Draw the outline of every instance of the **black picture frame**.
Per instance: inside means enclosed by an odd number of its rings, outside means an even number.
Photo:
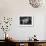
[[[19,18],[19,22],[20,26],[33,26],[33,16],[20,16]]]

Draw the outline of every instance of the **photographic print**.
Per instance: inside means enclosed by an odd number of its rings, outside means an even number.
[[[20,25],[25,26],[32,26],[33,24],[33,17],[31,16],[20,16]]]

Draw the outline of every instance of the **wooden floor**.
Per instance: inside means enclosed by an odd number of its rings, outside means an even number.
[[[14,45],[6,43],[6,41],[4,40],[0,40],[0,46],[17,46],[15,45]]]
[[[46,46],[46,40],[44,41],[32,41],[28,42],[26,41],[27,42],[23,41],[19,42],[21,41],[14,42],[16,43],[10,41],[0,40],[0,46],[20,46],[20,44],[24,44],[24,46]]]
[[[16,46],[14,45],[7,44],[4,42],[0,42],[0,46]]]

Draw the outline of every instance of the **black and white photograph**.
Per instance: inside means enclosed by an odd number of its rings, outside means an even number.
[[[20,25],[28,25],[32,26],[33,22],[33,17],[31,16],[20,16]]]

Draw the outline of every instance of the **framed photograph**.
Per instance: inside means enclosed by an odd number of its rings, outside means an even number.
[[[20,26],[33,26],[33,16],[20,16],[19,18],[19,22]]]

